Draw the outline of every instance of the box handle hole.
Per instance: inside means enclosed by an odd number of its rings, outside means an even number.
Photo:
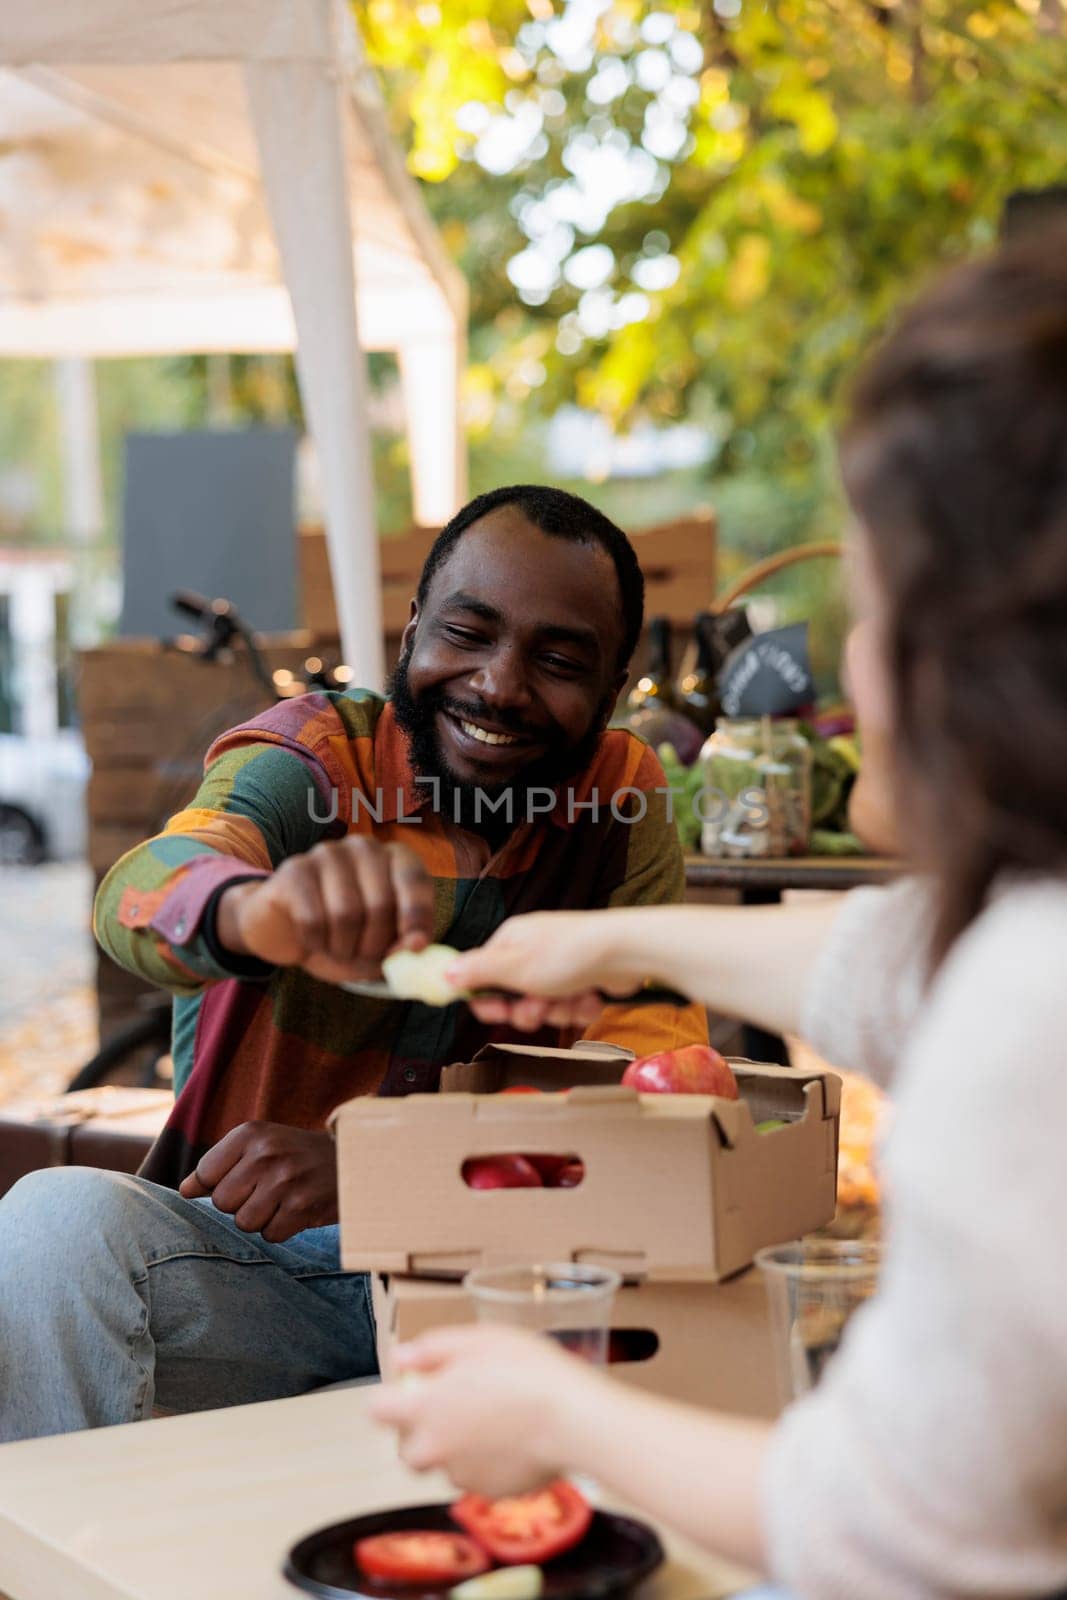
[[[532,1152],[528,1153],[501,1152],[470,1157],[464,1161],[460,1170],[463,1181],[469,1188],[486,1191],[522,1188],[543,1188],[564,1189],[577,1188],[585,1179],[585,1165],[576,1153],[557,1154]]]

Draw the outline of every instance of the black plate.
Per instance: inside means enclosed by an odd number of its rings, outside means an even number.
[[[282,1573],[293,1585],[321,1600],[349,1600],[355,1595],[370,1600],[441,1600],[448,1590],[398,1589],[372,1583],[356,1566],[352,1548],[358,1539],[381,1533],[414,1529],[457,1531],[447,1503],[438,1503],[381,1511],[327,1526],[303,1538],[289,1551]],[[545,1565],[543,1600],[600,1600],[627,1591],[650,1575],[664,1560],[662,1547],[653,1530],[640,1521],[596,1510],[585,1538],[573,1549]]]

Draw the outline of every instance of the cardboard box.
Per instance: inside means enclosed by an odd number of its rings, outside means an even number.
[[[640,1095],[618,1083],[628,1058],[622,1052],[499,1045],[486,1047],[473,1062],[445,1070],[440,1095],[352,1099],[333,1114],[338,1150],[342,1263],[345,1269],[455,1278],[476,1265],[520,1261],[568,1260],[606,1263],[635,1281],[706,1282],[726,1278],[751,1263],[759,1247],[796,1238],[831,1221],[835,1205],[839,1080],[832,1074],[735,1062],[741,1097],[737,1102],[702,1096]],[[509,1152],[577,1155],[585,1165],[585,1179],[576,1188],[479,1191],[467,1187],[460,1171],[468,1157]],[[510,1097],[494,1092],[517,1081],[558,1092]],[[787,1126],[760,1134],[755,1123],[781,1117]]]
[[[765,1287],[756,1268],[718,1284],[625,1284],[616,1297],[611,1344],[613,1376],[655,1394],[741,1415],[771,1419],[780,1411]],[[460,1285],[425,1279],[375,1276],[373,1283],[379,1360],[384,1376],[388,1376],[395,1346],[436,1327],[474,1321],[473,1306]]]

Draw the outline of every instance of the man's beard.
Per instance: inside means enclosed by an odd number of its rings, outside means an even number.
[[[532,790],[556,790],[591,764],[602,731],[599,718],[577,744],[567,747],[562,730],[529,729],[517,718],[472,701],[459,701],[437,686],[413,697],[408,676],[410,653],[404,653],[388,686],[397,724],[408,739],[410,764],[419,776],[438,781],[429,788],[438,813],[458,824],[498,832],[527,820]],[[531,736],[549,745],[544,754],[504,782],[470,781],[460,778],[447,763],[437,729],[437,714],[443,711],[468,721],[493,723],[515,734]],[[548,815],[546,795],[533,796],[534,815]],[[566,807],[565,796],[556,801]]]

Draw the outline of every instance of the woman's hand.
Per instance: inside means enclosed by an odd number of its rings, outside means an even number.
[[[494,1498],[524,1493],[565,1472],[589,1473],[605,1491],[670,1524],[717,1555],[755,1567],[763,1564],[760,1509],[769,1424],[681,1405],[625,1387],[543,1336],[492,1324],[438,1329],[397,1350],[393,1363],[402,1380],[382,1387],[370,1401],[374,1416],[400,1433],[400,1457],[415,1470],[443,1469],[460,1488]]]
[[[515,991],[520,1000],[488,997],[472,1001],[472,1009],[483,1023],[506,1023],[523,1031],[535,1031],[544,1025],[585,1027],[599,1015],[605,1003],[601,992],[624,994],[632,991],[641,982],[626,973],[621,942],[623,912],[549,912],[517,916],[505,921],[485,945],[458,958],[446,976],[461,989],[501,988]]]
[[[524,1492],[582,1463],[575,1458],[590,1415],[608,1384],[597,1372],[544,1337],[500,1326],[442,1328],[396,1350],[393,1369],[404,1377],[383,1387],[371,1401],[375,1419],[398,1430],[401,1458],[416,1471],[444,1469],[459,1487],[494,1498]]]

